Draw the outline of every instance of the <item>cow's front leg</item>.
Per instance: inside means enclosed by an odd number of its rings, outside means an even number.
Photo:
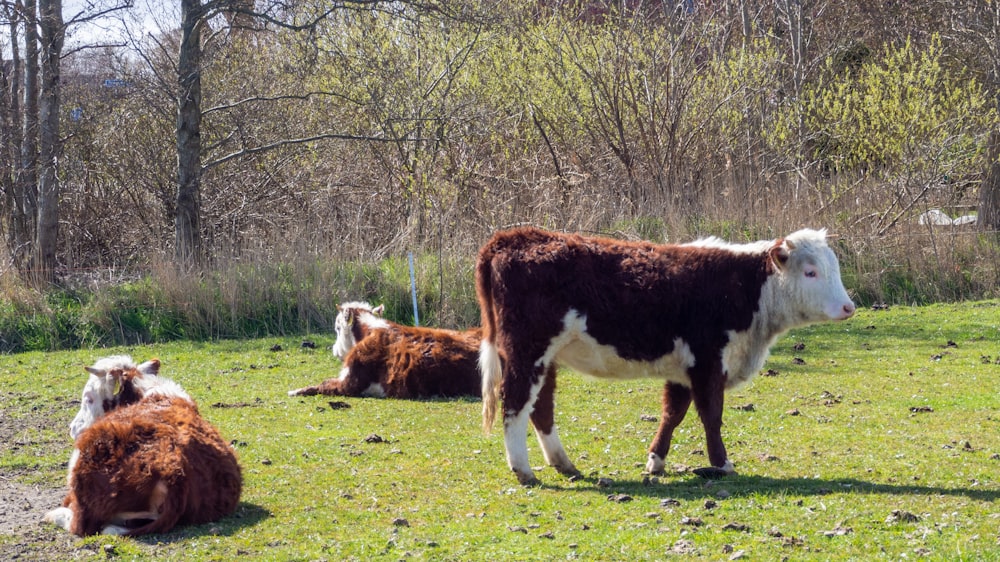
[[[707,477],[722,476],[735,474],[735,470],[727,455],[721,433],[724,402],[724,392],[723,379],[721,375],[705,377],[710,381],[694,385],[692,389],[693,399],[705,430],[707,451],[711,467],[694,471],[700,476]]]
[[[554,395],[556,384],[556,369],[554,365],[550,365],[542,378],[541,383],[530,419],[548,465],[553,467],[562,474],[568,476],[580,476],[579,472],[570,460],[563,447],[557,433],[554,423]]]
[[[669,382],[664,386],[662,419],[658,430],[650,446],[646,467],[646,471],[651,474],[660,474],[664,471],[665,463],[665,458],[669,450],[674,429],[681,423],[687,412],[692,399],[690,389],[681,385]]]

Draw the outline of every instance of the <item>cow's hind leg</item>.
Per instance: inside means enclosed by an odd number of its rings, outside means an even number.
[[[59,507],[49,511],[44,515],[43,520],[56,525],[70,532],[73,518],[73,511],[68,507]]]
[[[527,427],[537,399],[545,381],[541,369],[528,365],[519,369],[514,366],[514,361],[509,361],[501,385],[501,389],[505,447],[508,464],[522,485],[535,485],[539,484],[529,463],[526,439]]]
[[[544,454],[547,464],[555,468],[562,474],[569,476],[580,476],[579,472],[570,460],[563,447],[554,424],[554,395],[556,384],[556,369],[554,365],[550,365],[546,370],[541,382],[541,387],[538,393],[530,419],[535,430],[536,436]]]
[[[735,474],[735,470],[727,455],[721,433],[724,398],[723,378],[720,376],[708,379],[714,382],[695,386],[692,390],[694,402],[704,427],[706,438],[706,446],[711,467],[694,471],[699,475],[705,477],[711,477]]]
[[[658,430],[650,446],[646,467],[646,471],[651,474],[659,474],[664,471],[665,459],[670,447],[673,432],[684,418],[689,408],[692,398],[691,390],[683,385],[667,382],[664,388],[662,419]]]

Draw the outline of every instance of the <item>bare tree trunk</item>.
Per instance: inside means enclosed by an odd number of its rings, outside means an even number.
[[[36,0],[25,0],[24,5],[25,38],[24,73],[23,137],[21,146],[20,169],[15,179],[16,191],[21,198],[23,230],[22,234],[24,238],[19,249],[22,257],[23,267],[29,270],[33,267],[34,253],[32,249],[38,210],[37,176],[39,121],[39,52],[38,41]]]
[[[189,267],[201,262],[200,209],[201,143],[200,135],[201,119],[201,34],[203,7],[200,0],[181,0],[182,11],[181,38],[178,67],[179,93],[176,132],[176,144],[178,160],[176,209],[175,213],[175,259],[178,265]]]
[[[59,125],[60,95],[60,61],[64,39],[64,27],[62,19],[62,0],[39,0],[40,29],[42,50],[41,77],[41,94],[39,100],[39,157],[38,216],[35,253],[36,280],[45,283],[55,282],[56,256],[58,234],[60,185],[57,170],[60,144]]]
[[[987,147],[987,167],[985,176],[980,187],[979,196],[977,220],[978,227],[983,230],[995,231],[1000,229],[1000,131],[994,130],[989,137]]]
[[[28,264],[28,252],[31,247],[31,232],[29,226],[30,219],[26,216],[25,185],[19,180],[21,165],[21,151],[23,143],[21,99],[22,62],[18,27],[23,21],[23,15],[13,3],[5,0],[2,4],[4,15],[9,23],[9,38],[12,56],[11,61],[3,66],[3,79],[5,112],[3,124],[3,167],[8,172],[3,174],[4,203],[4,214],[7,218],[6,227],[6,243],[14,265],[19,271],[24,272]]]
[[[794,167],[795,171],[793,199],[798,200],[802,187],[802,181],[804,174],[804,148],[805,138],[804,115],[801,103],[801,97],[804,84],[805,68],[804,45],[804,17],[802,0],[776,0],[776,7],[779,15],[784,18],[784,22],[787,26],[787,38],[791,63],[792,95],[796,102],[796,147]]]

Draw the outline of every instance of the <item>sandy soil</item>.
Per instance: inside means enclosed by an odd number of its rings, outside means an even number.
[[[78,541],[76,537],[55,526],[42,522],[43,515],[49,510],[60,505],[66,492],[63,478],[48,484],[26,484],[38,480],[29,468],[16,471],[0,470],[0,560],[76,560],[94,556],[93,547],[77,547]],[[25,452],[42,456],[57,455],[64,452],[68,461],[71,447],[68,432],[64,441],[48,440],[40,437],[42,431],[51,427],[53,420],[62,420],[74,404],[67,402],[34,405],[28,414],[16,416],[0,407],[0,452]],[[0,406],[11,403],[16,397],[0,397]]]

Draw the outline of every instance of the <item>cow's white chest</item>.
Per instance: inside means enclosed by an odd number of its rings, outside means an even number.
[[[601,378],[614,378],[621,379],[647,377],[663,378],[675,383],[690,387],[690,379],[686,371],[695,365],[695,358],[687,343],[680,338],[675,338],[673,351],[653,361],[637,361],[622,358],[613,346],[601,344],[586,331],[586,317],[581,315],[578,311],[571,309],[563,319],[564,329],[550,341],[545,353],[536,363],[540,366],[546,366],[555,361],[585,375]]]
[[[769,338],[756,334],[753,329],[741,332],[729,331],[729,341],[722,351],[722,369],[727,374],[726,389],[736,388],[744,384],[754,377],[762,368],[769,355],[769,350],[777,336]]]

